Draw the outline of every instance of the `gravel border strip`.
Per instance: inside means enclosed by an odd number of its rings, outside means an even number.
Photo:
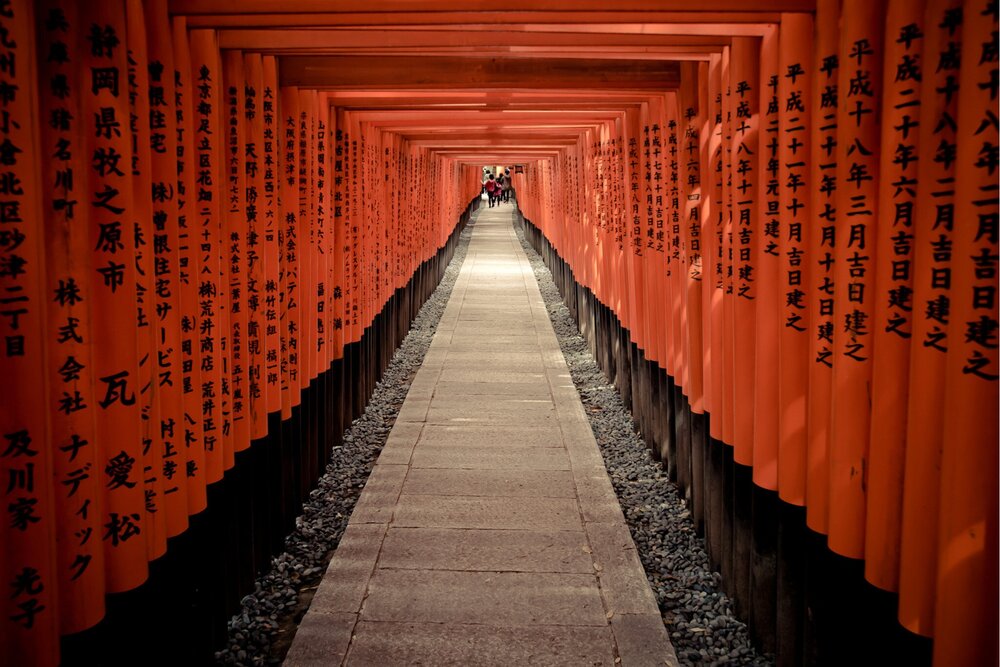
[[[661,464],[653,459],[641,436],[635,433],[631,416],[617,392],[597,365],[560,295],[542,259],[525,239],[521,224],[514,222],[515,230],[532,268],[561,348],[582,401],[610,477],[679,661],[683,665],[751,665],[755,667],[769,667],[774,664],[770,656],[758,654],[751,642],[747,626],[735,617],[732,601],[719,590],[722,577],[711,569],[703,540],[697,535],[687,507]]]
[[[294,631],[303,616],[344,532],[355,505],[394,424],[414,376],[422,364],[464,262],[477,211],[460,235],[459,243],[439,285],[422,307],[376,388],[363,414],[345,432],[341,445],[332,448],[329,464],[296,520],[295,530],[285,538],[285,551],[271,560],[271,569],[255,581],[255,591],[241,600],[242,611],[229,620],[227,648],[215,653],[216,664],[243,667],[280,664],[290,646]]]

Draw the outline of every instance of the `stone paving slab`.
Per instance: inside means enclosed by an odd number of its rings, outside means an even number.
[[[431,400],[430,408],[443,409],[462,409],[471,410],[475,413],[485,412],[498,413],[513,412],[515,416],[527,412],[555,412],[556,405],[550,396],[527,397],[520,395],[495,396],[474,394],[461,397],[445,397],[435,393]]]
[[[459,320],[454,329],[455,336],[470,335],[476,335],[480,333],[487,333],[494,334],[498,331],[503,331],[508,333],[513,336],[525,336],[534,335],[535,330],[533,324],[521,325],[515,324],[511,322],[500,322],[481,320]]]
[[[420,436],[422,443],[441,446],[452,445],[460,445],[478,448],[479,452],[491,451],[496,448],[517,447],[563,447],[561,430],[557,427],[496,425],[456,425],[422,424]]]
[[[477,332],[481,330],[492,334],[499,332],[509,333],[515,335],[531,335],[536,333],[534,322],[530,320],[524,320],[523,313],[519,316],[512,314],[502,318],[496,317],[488,319],[473,319],[465,320],[460,317],[457,326],[469,329]]]
[[[379,459],[354,510],[347,529],[289,651],[286,665],[607,665],[676,665],[674,654],[585,413],[558,344],[536,282],[511,226],[510,207],[482,211],[476,220],[466,259],[423,365],[417,373]]]
[[[614,635],[621,659],[621,664],[639,667],[680,667],[676,655],[663,628],[663,621],[659,614],[630,614],[613,616],[611,622]]]
[[[412,468],[453,468],[507,470],[521,470],[570,471],[571,461],[564,449],[552,447],[523,447],[511,446],[488,450],[462,445],[442,445],[428,444],[415,447],[411,462]]]
[[[482,305],[477,305],[463,306],[459,315],[459,320],[482,321],[490,321],[498,319],[505,320],[509,318],[523,318],[523,305],[513,306]]]
[[[421,494],[407,494],[402,496],[393,516],[393,525],[409,527],[472,528],[508,530],[525,528],[551,530],[581,530],[579,510],[575,499],[425,495]]]
[[[538,350],[537,338],[533,336],[515,337],[506,338],[495,337],[490,341],[485,341],[480,338],[460,337],[451,341],[449,347],[452,352],[493,352],[506,350],[515,353],[527,351],[534,351]]]
[[[508,383],[546,383],[545,373],[535,372],[511,371],[486,371],[467,369],[446,369],[441,372],[441,381],[452,382]]]
[[[466,398],[484,395],[496,397],[505,396],[515,396],[523,398],[551,398],[551,389],[547,386],[538,383],[534,384],[522,383],[491,383],[465,382],[439,382],[434,389],[434,397],[459,397]]]
[[[392,528],[388,532],[383,543],[379,567],[387,569],[430,569],[499,572],[503,571],[526,572],[554,572],[592,574],[594,570],[586,533],[559,531],[461,529],[419,528]]]
[[[409,494],[438,495],[529,497],[576,498],[576,489],[572,473],[567,470],[506,470],[484,469],[427,469],[414,466],[406,477],[402,492]]]
[[[431,408],[425,413],[424,420],[429,424],[467,424],[502,425],[509,424],[513,418],[520,424],[543,426],[552,426],[558,424],[558,415],[553,411],[524,411],[519,414],[513,411],[495,411],[472,413],[454,408]],[[412,413],[408,413],[408,419],[415,420]]]
[[[389,523],[398,499],[408,468],[405,464],[387,464],[380,461],[375,465],[363,490],[356,504],[349,523]]]
[[[350,664],[367,665],[416,665],[462,667],[510,667],[514,665],[530,665],[534,667],[612,667],[614,660],[612,635],[606,628],[594,627],[541,626],[533,627],[504,627],[489,625],[373,623],[367,621],[358,624],[349,660]]]
[[[538,351],[537,341],[530,348],[523,351],[511,351],[502,346],[498,346],[493,349],[459,350],[451,349],[447,350],[447,362],[450,369],[466,365],[470,366],[472,370],[497,362],[518,364],[522,367],[537,367],[542,361],[542,356]]]
[[[391,431],[384,446],[378,461],[378,465],[401,465],[408,466],[411,458],[413,449],[418,441],[425,425],[420,422],[398,422]]]
[[[637,551],[626,526],[616,523],[586,523],[586,530],[599,580],[606,609],[615,614],[641,614],[656,604],[653,594],[645,577]]]
[[[581,626],[606,626],[608,622],[602,603],[596,578],[589,574],[498,572],[481,572],[379,569],[371,579],[362,614],[366,620],[381,621],[439,623],[469,623],[510,626],[558,625]]]
[[[502,296],[498,294],[491,294],[481,291],[479,293],[466,296],[465,303],[473,305],[489,306],[493,305],[502,306],[527,306],[529,302],[526,294],[514,296]]]
[[[516,335],[509,333],[501,333],[493,332],[481,334],[465,334],[456,336],[451,331],[447,343],[453,351],[475,351],[485,349],[509,349],[515,351],[526,348],[532,350],[538,350],[538,334],[524,335]]]
[[[479,360],[471,357],[466,360],[452,358],[450,354],[441,370],[446,373],[462,370],[458,368],[459,364],[465,365],[465,370],[471,371],[474,375],[501,374],[507,373],[514,374],[520,373],[526,368],[537,368],[543,364],[543,357],[536,354],[534,359],[501,359],[497,351],[481,351]],[[541,383],[541,378],[531,378],[530,381]],[[518,378],[512,383],[522,383]],[[501,376],[500,381],[504,381]]]
[[[357,613],[361,608],[367,589],[367,582],[374,570],[387,528],[387,524],[349,524],[338,546],[336,558],[332,559],[311,603],[310,612],[337,613]]]
[[[301,665],[305,667],[339,667],[346,656],[354,633],[358,615],[343,613],[309,613],[302,620],[296,632],[295,641],[286,656],[285,664]]]
[[[427,419],[427,413],[430,401],[430,397],[428,396],[421,399],[407,398],[397,415],[396,423],[405,423],[407,422],[423,424]]]

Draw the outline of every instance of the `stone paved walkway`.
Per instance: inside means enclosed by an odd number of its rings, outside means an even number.
[[[298,629],[285,665],[675,665],[676,661],[651,592],[527,260],[512,227],[512,206],[481,210],[474,227],[467,256],[434,339],[309,610]]]

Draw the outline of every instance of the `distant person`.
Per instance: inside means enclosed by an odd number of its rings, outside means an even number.
[[[505,177],[503,173],[499,173],[496,180],[497,184],[495,194],[497,201],[498,206],[502,200],[503,194],[503,190],[505,186]]]
[[[505,203],[509,203],[510,194],[512,187],[511,177],[509,169],[505,169],[504,173],[502,176],[503,179],[502,184],[502,196]]]
[[[487,180],[484,185],[488,199],[490,209],[494,206],[497,188],[497,183],[492,173],[490,173]]]

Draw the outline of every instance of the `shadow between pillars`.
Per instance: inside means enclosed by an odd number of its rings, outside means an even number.
[[[255,579],[268,570],[272,558],[283,551],[285,536],[292,532],[305,500],[325,470],[331,448],[338,445],[346,428],[362,414],[376,386],[419,311],[440,282],[458,244],[460,234],[479,202],[477,197],[463,213],[444,246],[419,266],[405,287],[398,288],[357,342],[345,346],[344,353],[302,391],[301,404],[293,408],[289,419],[281,420],[279,412],[268,415],[268,436],[251,442],[249,449],[236,453],[234,466],[219,481],[209,486],[207,509],[190,517],[188,530],[169,540],[166,555],[150,563],[148,581],[134,590],[107,596],[107,609],[104,619],[91,629],[61,638],[62,666],[215,665],[214,653],[226,644],[228,619],[241,610],[241,598],[253,591]]]
[[[722,590],[733,599],[737,614],[747,625],[760,651],[774,655],[779,667],[802,665],[870,665],[903,664],[912,667],[931,665],[931,641],[906,631],[896,620],[898,596],[876,588],[864,580],[863,561],[841,557],[828,549],[826,537],[807,528],[804,508],[785,503],[775,492],[754,485],[751,468],[734,462],[732,447],[710,436],[711,415],[693,413],[681,387],[659,365],[647,360],[613,312],[576,280],[572,270],[538,229],[517,210],[515,223],[523,226],[525,237],[543,260],[597,363],[631,410],[636,431],[641,434],[654,457],[661,461],[689,508],[698,534],[704,541],[712,567],[722,574]]]

